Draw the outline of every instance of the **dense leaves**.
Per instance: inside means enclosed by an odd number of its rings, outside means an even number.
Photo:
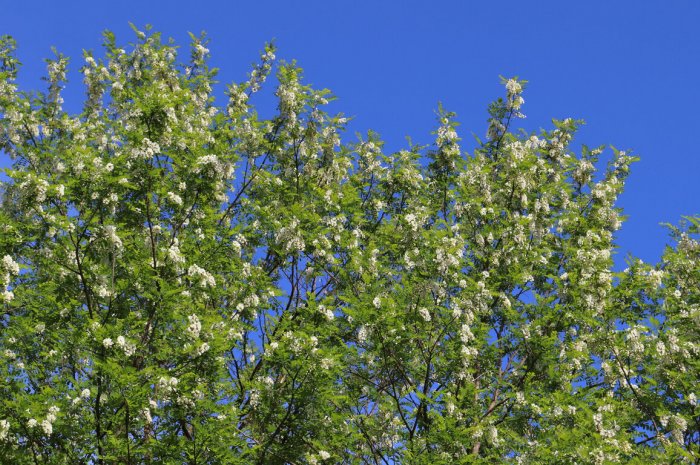
[[[347,119],[324,111],[332,95],[305,85],[294,63],[275,64],[275,48],[267,46],[245,82],[228,86],[226,106],[215,106],[205,37],[193,37],[188,62],[180,65],[176,47],[156,34],[136,30],[137,42],[123,50],[107,32],[103,59],[86,52],[81,70],[87,90],[83,112],[73,116],[63,111],[61,94],[69,59],[59,54],[48,62],[47,92],[22,93],[14,83],[19,67],[11,37],[0,41],[0,150],[14,161],[3,184],[0,217],[0,350],[0,461],[10,464],[115,464],[168,463],[207,464],[392,464],[505,463],[534,464],[700,463],[700,423],[696,396],[700,310],[700,221],[690,218],[680,227],[671,227],[673,244],[655,267],[631,258],[625,272],[613,272],[614,235],[623,220],[616,202],[634,158],[623,151],[569,147],[580,122],[567,119],[538,134],[514,133],[511,126],[522,114],[524,80],[504,79],[506,96],[490,105],[487,137],[471,155],[461,151],[455,115],[440,108],[434,145],[386,153],[379,136],[371,132],[354,144],[340,141]],[[262,119],[250,103],[272,73],[276,73],[276,116]],[[601,153],[611,162],[600,170]]]

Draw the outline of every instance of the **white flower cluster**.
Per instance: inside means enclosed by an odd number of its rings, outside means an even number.
[[[673,440],[680,444],[684,444],[684,435],[687,429],[688,423],[686,419],[681,416],[677,415],[665,415],[660,417],[660,422],[663,427],[670,429],[671,436]]]
[[[121,251],[123,248],[123,244],[121,240],[117,234],[116,226],[112,225],[108,225],[103,227],[103,231],[106,239],[112,245],[116,251]]]
[[[106,165],[100,157],[96,157],[91,161],[94,167],[98,174],[105,173],[109,173],[113,171],[114,167],[113,163],[109,162]],[[106,140],[103,141],[106,142]]]
[[[95,292],[99,298],[106,298],[111,296],[112,294],[110,290],[103,284],[99,284],[96,288]]]
[[[41,421],[40,425],[45,435],[50,436],[53,432],[53,424],[57,418],[56,414],[60,411],[60,408],[56,406],[51,406],[44,420]],[[36,419],[30,418],[27,423],[28,427],[33,429],[39,425],[39,423]]]
[[[199,42],[196,42],[192,48],[193,58],[195,61],[199,61],[203,60],[206,55],[209,54],[209,49],[204,46]]]
[[[640,354],[644,352],[644,340],[643,335],[646,335],[647,331],[646,327],[639,325],[637,325],[632,327],[627,330],[627,338],[626,336],[627,347],[630,353],[635,354]]]
[[[165,254],[168,259],[177,265],[184,264],[185,260],[179,248],[179,242],[178,238],[174,238],[172,244],[165,250]]]
[[[442,124],[438,129],[436,143],[439,149],[439,155],[447,164],[446,166],[451,170],[456,169],[455,159],[460,156],[461,150],[458,141],[458,135],[450,123],[449,119],[445,117],[441,120]]]
[[[420,257],[420,252],[418,248],[414,248],[413,250],[407,250],[404,254],[404,258],[403,256],[405,266],[407,270],[412,270],[416,265],[414,259]]]
[[[118,347],[122,349],[127,357],[131,356],[135,353],[136,349],[135,344],[128,341],[122,336],[118,336],[116,343]]]
[[[323,305],[319,305],[318,308],[319,313],[325,317],[326,319],[330,321],[334,319],[334,313],[332,309],[330,309]]]
[[[261,381],[267,388],[269,388],[273,387],[275,382],[273,378],[272,377],[268,375],[268,376],[263,377]]]
[[[523,117],[525,116],[518,112],[524,102],[524,100],[521,94],[523,90],[522,85],[514,79],[509,79],[505,85],[507,93],[507,99],[509,108],[517,111],[514,116],[519,117]]]
[[[7,286],[11,280],[11,276],[19,274],[19,265],[9,255],[5,255],[0,263],[0,291],[0,302],[10,302],[14,297],[13,292],[8,290]]]
[[[187,332],[192,339],[198,339],[201,329],[201,323],[199,319],[196,314],[192,314],[188,316],[189,324],[187,328]]]
[[[374,174],[379,174],[384,169],[381,164],[379,157],[381,154],[381,147],[371,141],[367,141],[358,146],[357,150],[359,157],[359,165],[362,171],[368,176]]]
[[[404,216],[407,223],[411,229],[412,231],[416,232],[421,225],[422,227],[422,221],[419,220],[415,214],[411,213],[410,213]]]
[[[665,271],[661,270],[652,269],[648,271],[648,276],[651,283],[655,288],[657,288],[662,285],[661,284],[664,276],[664,272]]]
[[[227,107],[227,113],[229,117],[233,117],[237,111],[244,110],[244,111],[248,110],[245,107],[248,100],[248,95],[241,86],[235,84],[231,84],[228,89],[229,101]]]
[[[498,435],[498,430],[495,426],[491,425],[488,430],[488,438],[489,442],[495,446],[498,446],[501,442],[501,441]]]
[[[246,245],[247,244],[247,240],[243,235],[239,234],[238,234],[235,239],[231,241],[231,247],[236,251],[238,256],[240,257],[242,253],[243,249]]]
[[[260,297],[256,294],[253,293],[245,297],[243,301],[243,306],[246,308],[251,308],[255,309],[260,303]]]
[[[321,236],[321,237],[312,241],[312,245],[314,248],[314,257],[325,260],[333,261],[334,257],[330,253],[332,245],[331,241],[325,236]],[[310,272],[314,269],[308,268]]]
[[[193,263],[188,269],[188,275],[194,278],[199,279],[199,287],[216,287],[216,281],[213,275],[204,269]]]
[[[366,342],[368,336],[369,330],[369,328],[365,325],[361,325],[359,328],[357,335],[357,340],[359,344],[362,344]]]
[[[422,307],[418,309],[419,316],[420,315],[423,319],[424,321],[429,322],[432,320],[431,315],[427,308],[423,307]]]
[[[304,102],[297,98],[300,92],[299,85],[295,80],[290,82],[280,84],[275,94],[279,99],[280,112],[289,119],[292,124],[297,120],[297,113]]]
[[[506,83],[506,89],[508,94],[517,94],[521,92],[522,90],[522,86],[515,80],[511,78]]]
[[[573,179],[582,186],[586,185],[590,182],[592,178],[592,174],[595,168],[593,164],[589,160],[585,159],[581,159],[578,163],[576,168],[572,174]]]
[[[145,407],[140,411],[140,415],[144,420],[147,424],[151,424],[153,421],[150,408]]]
[[[58,198],[62,198],[65,194],[65,187],[63,184],[59,184],[55,186],[56,196],[57,194]]]
[[[437,265],[438,271],[443,275],[447,273],[452,268],[458,267],[463,256],[463,248],[459,245],[465,242],[457,235],[452,238],[445,237],[442,242],[443,242],[444,247],[438,247],[436,250],[436,256],[434,261]]]
[[[459,336],[461,344],[460,349],[461,354],[463,363],[466,364],[469,360],[478,355],[478,349],[470,344],[471,341],[475,339],[475,338],[468,323],[460,325]]]
[[[174,204],[178,206],[182,206],[183,202],[182,198],[179,195],[172,192],[167,192],[166,196],[169,201]]]
[[[0,441],[4,441],[7,439],[10,427],[9,421],[5,419],[1,420],[0,421]]]
[[[120,348],[128,358],[136,353],[136,347],[134,343],[127,341],[125,337],[121,335],[117,337],[116,346]],[[109,349],[115,345],[115,341],[108,337],[102,340],[102,344],[105,348]]]
[[[273,353],[278,349],[279,345],[280,344],[276,341],[273,341],[269,343],[265,349],[265,354],[268,355],[269,355]]]
[[[301,235],[298,230],[299,222],[298,218],[293,218],[288,226],[281,227],[277,233],[275,238],[277,243],[282,247],[285,253],[293,253],[298,251],[302,251],[305,249],[306,245]]]
[[[666,354],[666,347],[663,341],[659,340],[656,344],[656,350],[658,354],[660,357],[664,357]]]
[[[259,390],[255,389],[251,389],[249,395],[249,403],[252,408],[256,408],[259,405],[260,401],[260,394]]]
[[[59,59],[54,61],[54,60],[49,61],[47,65],[47,69],[49,76],[49,81],[53,83],[65,80],[66,78],[67,59],[63,57]]]
[[[620,429],[619,425],[614,421],[612,423],[612,427],[608,429],[604,428],[603,416],[603,412],[611,412],[613,408],[609,405],[604,405],[599,407],[596,413],[593,414],[593,422],[596,429],[600,435],[604,438],[613,438],[617,433]]]
[[[162,396],[163,400],[169,400],[170,396],[176,389],[179,381],[176,377],[171,377],[165,376],[160,378],[157,385],[158,391]]]
[[[253,69],[250,74],[250,78],[247,83],[252,94],[260,90],[262,85],[266,80],[266,79],[269,74],[272,67],[272,62],[275,58],[275,55],[272,49],[268,49],[261,57],[262,62]]]
[[[11,256],[5,255],[2,260],[2,269],[5,274],[4,281],[9,281],[9,275],[17,275],[19,272],[19,265],[13,260]]]
[[[445,118],[442,122],[443,124],[439,127],[437,133],[437,144],[442,145],[448,142],[452,142],[457,140],[458,136],[455,130],[449,124],[449,120]]]
[[[312,454],[308,455],[308,463],[311,465],[319,465],[319,460],[324,461],[330,459],[331,455],[330,453],[324,450],[319,450],[318,454]]]
[[[110,208],[111,213],[112,215],[116,211],[116,207],[119,202],[119,196],[113,192],[106,195],[102,198],[102,204]],[[99,192],[93,192],[91,197],[96,200],[99,196]]]
[[[141,147],[136,148],[132,150],[131,157],[133,159],[140,159],[147,160],[151,158],[162,151],[158,143],[154,142],[147,138],[144,138]]]
[[[195,356],[198,357],[209,351],[210,347],[208,343],[204,342],[198,346],[195,350]]]
[[[199,158],[196,163],[193,171],[196,174],[205,174],[214,179],[226,179],[230,178],[233,172],[233,168],[229,163],[225,163],[219,160],[219,159],[216,155],[210,154]]]

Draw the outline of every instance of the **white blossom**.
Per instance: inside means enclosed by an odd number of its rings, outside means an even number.
[[[6,273],[13,275],[19,274],[19,265],[13,260],[11,256],[5,255],[2,260],[2,270]]]
[[[192,277],[200,280],[198,284],[202,287],[216,287],[216,281],[213,275],[204,269],[193,263],[188,269],[188,275]]]
[[[10,424],[8,420],[4,419],[3,419],[1,420],[0,421],[0,441],[3,441],[7,439],[10,427]]]
[[[207,352],[210,348],[209,344],[206,342],[204,342],[198,346],[195,352],[196,356],[200,356]]]
[[[174,204],[178,206],[182,206],[183,202],[182,198],[178,195],[172,192],[168,192],[167,195],[168,200]]]
[[[47,436],[52,434],[53,430],[52,422],[47,419],[46,419],[41,422],[41,425],[42,429]]]
[[[431,317],[430,313],[427,308],[423,307],[420,307],[418,311],[420,315],[426,322],[430,322],[431,321]]]
[[[192,314],[188,316],[189,326],[187,327],[187,331],[191,338],[195,339],[199,337],[199,334],[201,330],[201,323],[199,319],[196,314]]]

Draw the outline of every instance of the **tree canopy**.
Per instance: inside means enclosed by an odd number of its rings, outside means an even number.
[[[296,63],[277,63],[273,45],[267,45],[246,81],[228,86],[225,107],[214,102],[215,69],[208,67],[207,38],[193,35],[189,56],[181,60],[178,48],[155,33],[136,29],[136,42],[123,49],[110,32],[105,33],[103,57],[86,52],[81,70],[87,91],[82,111],[71,115],[62,108],[68,59],[60,54],[47,61],[47,89],[42,92],[19,92],[15,81],[19,68],[12,37],[0,40],[0,151],[13,161],[2,184],[0,222],[0,462],[10,464],[531,464],[700,463],[700,419],[697,403],[700,313],[700,219],[691,217],[669,228],[672,242],[657,265],[630,258],[624,272],[614,272],[615,234],[624,219],[616,202],[635,156],[603,146],[574,151],[572,140],[581,122],[567,118],[536,134],[512,129],[522,110],[525,81],[504,78],[505,95],[489,106],[486,137],[470,155],[461,149],[455,114],[439,108],[434,142],[386,154],[381,137],[371,132],[350,143],[342,139],[348,118],[325,111],[333,95],[306,85]],[[269,120],[258,115],[252,101],[273,73],[277,111]]]

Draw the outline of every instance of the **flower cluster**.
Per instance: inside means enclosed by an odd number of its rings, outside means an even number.
[[[198,285],[203,288],[216,286],[216,280],[214,276],[210,273],[204,269],[193,263],[188,269],[188,275],[194,279],[198,280]]]
[[[0,301],[9,302],[14,298],[14,293],[6,288],[10,283],[11,277],[19,274],[19,265],[9,255],[5,255],[0,263],[0,290],[2,291],[0,294]]]

